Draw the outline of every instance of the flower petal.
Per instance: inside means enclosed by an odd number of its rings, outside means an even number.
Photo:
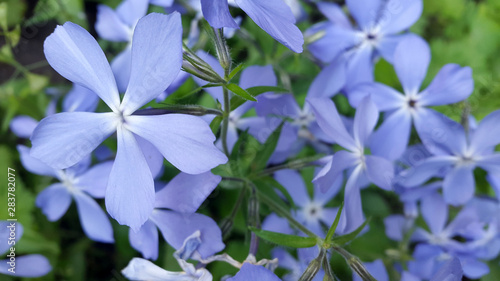
[[[111,68],[115,77],[116,82],[119,93],[124,93],[126,90],[130,80],[131,68],[132,47],[129,44],[122,52],[115,56],[111,63]]]
[[[372,100],[380,111],[387,111],[397,109],[402,107],[405,103],[405,99],[403,95],[397,91],[392,88],[380,83],[363,83],[356,86],[349,90],[348,96],[350,104],[354,107],[357,108],[365,96],[370,95]]]
[[[72,88],[65,97],[63,101],[63,111],[68,112],[80,111],[84,111],[93,112],[97,107],[99,100],[98,96],[94,93],[88,89],[77,84],[74,84]]]
[[[360,189],[358,181],[362,172],[362,168],[359,164],[353,171],[349,177],[346,184],[344,200],[345,204],[344,210],[344,214],[346,218],[346,228],[342,231],[345,233],[349,233],[353,231],[361,225],[364,221],[364,217],[363,213],[361,200]]]
[[[106,208],[109,214],[121,224],[128,225],[136,232],[148,218],[154,207],[155,196],[153,179],[149,168],[145,158],[133,134],[129,131],[119,126],[117,134],[118,145],[116,157],[108,182],[105,198]]]
[[[255,280],[276,281],[280,281],[281,279],[268,269],[264,267],[259,265],[255,265],[245,262],[242,266],[239,272],[233,277],[227,279],[227,281],[244,281]]]
[[[13,134],[14,133],[17,137],[22,138],[30,138],[33,132],[33,131],[38,124],[38,121],[29,116],[23,115],[19,116],[17,116],[12,119],[9,127]]]
[[[354,154],[344,150],[340,150],[330,157],[327,163],[313,179],[313,183],[317,184],[319,188],[322,192],[326,192],[337,180],[342,174],[343,170],[353,167],[357,163],[358,159]]]
[[[408,187],[414,187],[419,185],[423,183],[430,178],[440,173],[440,169],[451,166],[455,163],[456,159],[450,156],[434,156],[426,159],[420,162],[415,166],[405,171],[399,175],[397,182],[402,185]]]
[[[83,28],[71,22],[67,22],[62,26],[56,27],[55,31],[45,40],[44,47],[44,52],[48,62],[57,72],[67,79],[71,81],[87,88],[98,95],[113,111],[117,110],[120,104],[120,100],[113,74],[106,58],[102,50],[94,38]]]
[[[405,232],[406,220],[404,216],[402,215],[390,215],[384,219],[385,231],[387,237],[393,240],[398,241],[402,241],[404,237]]]
[[[361,29],[366,29],[375,26],[378,19],[379,12],[381,12],[383,5],[383,1],[379,0],[369,0],[363,1],[351,0],[347,0],[346,4],[351,14],[359,25]]]
[[[160,191],[156,192],[155,208],[168,208],[181,213],[194,213],[218,185],[221,180],[220,176],[215,175],[210,172],[206,172],[201,174],[193,175],[182,173],[179,174],[175,177],[164,187]]]
[[[471,142],[470,146],[473,151],[478,154],[484,152],[500,143],[500,123],[497,121],[500,120],[500,109],[491,113],[481,120],[480,124],[478,126],[474,131],[471,137]]]
[[[145,158],[147,162],[153,178],[157,178],[163,170],[164,157],[158,150],[155,146],[148,141],[137,135],[135,135],[136,140],[143,153]]]
[[[139,280],[162,281],[176,281],[184,279],[185,280],[195,280],[190,276],[183,272],[169,272],[158,266],[148,260],[140,258],[133,258],[129,263],[126,268],[123,269],[121,273],[127,278],[131,280]]]
[[[282,1],[254,0],[235,0],[239,7],[245,11],[255,23],[275,39],[296,53],[301,53],[303,50],[304,39],[302,33],[295,25],[295,18],[289,6]]]
[[[20,159],[23,166],[26,170],[32,173],[46,176],[57,177],[58,170],[55,169],[49,166],[37,159],[30,156],[30,148],[23,145],[17,145],[17,149],[20,155]]]
[[[35,129],[31,138],[32,143],[31,156],[36,158],[57,169],[63,169],[74,165],[88,155],[103,141],[116,130],[117,119],[114,113],[99,113],[77,112],[72,112],[68,113],[60,113],[44,118]]]
[[[427,43],[421,38],[415,35],[413,36],[409,36],[401,41],[396,48],[394,55],[394,65],[396,73],[402,85],[406,95],[413,95],[417,94],[424,79],[425,78],[429,63],[431,58],[430,49]]]
[[[127,117],[127,124],[132,131],[150,142],[162,153],[167,160],[183,172],[191,174],[197,174],[205,172],[219,165],[227,162],[227,157],[213,145],[215,138],[207,123],[198,117],[178,114],[166,114],[168,115],[144,116],[131,116]]]
[[[338,58],[340,59],[336,59],[324,68],[320,72],[313,81],[308,91],[307,97],[332,97],[338,93],[344,86],[346,81],[346,65],[345,61],[342,56]]]
[[[296,205],[303,207],[307,204],[310,200],[309,196],[307,192],[307,188],[302,177],[297,171],[293,170],[286,169],[278,171],[274,174],[275,179],[288,191],[293,200]]]
[[[310,104],[319,125],[323,131],[337,143],[342,146],[352,151],[357,150],[354,139],[351,136],[347,131],[342,121],[333,101],[327,98],[308,98],[307,101]]]
[[[464,204],[470,200],[473,197],[475,189],[475,184],[473,172],[473,167],[464,165],[454,167],[447,175],[444,180],[443,185],[443,193],[445,201],[449,204],[455,206]]]
[[[339,5],[335,3],[323,2],[317,2],[317,7],[320,12],[330,21],[335,24],[341,26],[345,28],[352,28],[352,26],[349,20],[349,19],[345,14],[342,9]]]
[[[437,106],[455,103],[466,99],[472,94],[474,86],[474,81],[472,75],[472,69],[469,67],[461,67],[456,64],[447,64],[440,70],[431,83],[428,88],[419,95],[419,103],[424,106]]]
[[[47,258],[41,255],[37,254],[32,254],[30,255],[16,257],[15,264],[15,273],[8,271],[9,267],[10,269],[9,260],[0,260],[0,273],[10,275],[17,277],[23,277],[32,278],[44,276],[50,272],[52,268]]]
[[[137,0],[125,0],[120,3],[116,9],[116,13],[120,16],[121,20],[131,27],[135,26],[138,21],[147,14],[147,12],[149,5],[149,1]]]
[[[179,13],[175,12],[169,15],[153,13],[142,18],[137,24],[133,35],[131,66],[130,81],[122,102],[121,107],[125,115],[130,114],[162,93],[176,77],[180,70],[182,63],[182,27]]]
[[[203,12],[203,15],[205,18],[213,28],[221,28],[225,27],[234,28],[239,28],[238,24],[235,21],[232,17],[229,11],[228,0],[201,0],[201,8]]]
[[[421,204],[421,212],[424,219],[429,227],[432,234],[439,235],[443,230],[448,219],[448,207],[445,202],[442,196],[436,192],[431,195],[427,196],[422,199]]]
[[[71,196],[67,189],[62,183],[56,183],[51,185],[38,194],[36,201],[36,206],[42,209],[42,211],[47,217],[49,221],[56,221],[64,215],[69,207],[71,203]]]
[[[102,38],[109,41],[122,42],[127,42],[130,40],[130,36],[132,32],[132,28],[126,25],[115,11],[106,5],[101,4],[97,6],[97,17],[95,25],[95,29],[98,35]]]
[[[445,154],[452,155],[463,155],[467,150],[467,142],[464,128],[460,124],[449,118],[445,115],[434,110],[421,107],[417,110],[415,115],[413,114],[415,127],[425,147],[432,153],[436,155],[441,155]]]
[[[78,178],[77,187],[82,190],[88,193],[95,198],[104,198],[106,190],[107,182],[113,166],[113,161],[108,161],[101,163],[97,164],[91,168],[79,177]]]
[[[374,56],[376,55],[372,46],[364,44],[351,51],[346,54],[348,56],[347,71],[347,77],[350,78],[346,80],[346,84],[343,90],[349,93],[351,89],[359,84],[364,83],[374,82]]]
[[[225,246],[222,240],[221,231],[215,222],[210,217],[200,214],[195,213],[191,214],[182,214],[175,212],[155,209],[151,216],[152,221],[157,225],[165,239],[170,245],[176,249],[182,248],[185,239],[191,235],[198,229],[201,233],[201,243],[197,250],[201,256],[204,259],[222,250]]]
[[[386,5],[383,10],[378,23],[382,32],[386,34],[395,34],[410,28],[420,17],[422,13],[423,9],[423,0],[406,0],[404,1],[392,0],[386,2]]]
[[[481,157],[477,162],[477,165],[489,172],[491,174],[495,175],[499,175],[500,173],[500,155],[499,153],[495,153],[493,154]]]
[[[131,228],[129,234],[129,238],[131,246],[142,254],[143,257],[147,259],[156,260],[158,257],[159,242],[158,235],[158,231],[156,226],[151,220],[147,220],[141,227],[138,232],[134,232]]]
[[[467,258],[462,260],[463,266],[462,268],[465,276],[471,279],[479,279],[484,275],[488,274],[490,271],[488,265],[480,261],[473,258]]]
[[[356,112],[353,125],[353,133],[354,139],[357,143],[358,147],[364,147],[366,144],[368,139],[372,133],[378,120],[379,112],[375,104],[371,99],[371,96],[366,96],[361,102]]]
[[[405,38],[409,36],[413,36],[413,34],[411,33],[405,33],[397,35],[392,35],[386,34],[385,36],[381,36],[378,41],[375,47],[378,52],[385,60],[391,64],[394,64],[394,54],[395,50],[400,42]]]
[[[436,274],[435,273],[430,281],[439,281],[443,280],[452,281],[461,281],[463,276],[463,272],[461,264],[459,259],[455,257],[446,262],[444,265],[442,265]]]
[[[265,230],[274,232],[278,232],[280,233],[293,235],[295,232],[290,226],[285,218],[279,217],[276,213],[272,213],[266,217],[262,223],[262,229]]]
[[[107,243],[114,243],[113,230],[110,222],[105,212],[101,208],[97,202],[89,196],[82,192],[73,193],[77,208],[80,220],[83,230],[88,237],[93,240],[98,242]]]
[[[410,112],[403,108],[394,112],[386,118],[377,131],[372,134],[370,146],[373,155],[380,156],[390,160],[395,160],[401,157],[406,150],[409,140],[412,122]]]
[[[371,155],[365,155],[366,166],[366,170],[367,174],[369,180],[379,187],[386,190],[392,190],[392,184],[394,177],[394,167],[392,163],[386,159],[379,157]]]
[[[306,36],[313,36],[319,33],[325,33],[322,37],[308,45],[308,50],[312,53],[314,57],[325,63],[330,63],[341,54],[346,51],[361,43],[362,38],[354,30],[336,25],[329,22],[325,22],[314,25],[306,31]]]

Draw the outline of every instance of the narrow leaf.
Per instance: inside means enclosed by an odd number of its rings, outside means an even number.
[[[229,83],[231,84],[226,85],[227,89],[246,100],[255,101],[257,101],[254,96],[253,96],[249,93],[243,89],[239,86],[233,83]]]
[[[332,238],[335,232],[339,222],[341,215],[342,209],[343,211],[344,202],[342,202],[342,203],[338,210],[334,221],[332,225],[328,231],[325,241],[330,241]]]
[[[243,63],[242,63],[237,66],[237,67],[233,69],[229,75],[229,80],[231,80],[235,75],[241,71],[244,65]]]
[[[317,242],[316,238],[308,237],[304,237],[279,233],[259,229],[252,227],[248,228],[253,232],[259,237],[269,242],[283,246],[297,248],[307,248],[315,246]]]
[[[223,117],[221,116],[216,116],[212,121],[210,124],[210,127],[213,133],[216,134],[219,129],[220,128]]]
[[[254,163],[254,170],[255,172],[259,172],[266,168],[267,164],[277,145],[284,123],[282,122],[278,127],[278,128],[274,130],[272,134],[271,134],[263,145],[256,157]]]
[[[352,232],[341,236],[333,237],[331,241],[332,242],[340,246],[345,244],[355,239],[357,236],[364,228],[368,223],[370,219],[367,219],[364,223],[355,230]]]
[[[270,92],[278,93],[282,93],[289,92],[289,90],[283,88],[272,86],[254,86],[256,87],[251,87],[246,89],[247,92],[254,96],[261,95],[259,94]]]

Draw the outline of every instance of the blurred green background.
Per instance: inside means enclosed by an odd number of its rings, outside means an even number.
[[[119,273],[133,257],[139,255],[130,246],[128,240],[128,228],[113,222],[116,244],[112,245],[96,243],[86,238],[81,229],[75,205],[58,222],[49,222],[35,205],[36,195],[51,183],[50,179],[30,174],[21,167],[15,145],[30,143],[15,137],[9,130],[9,122],[16,115],[29,115],[39,120],[44,117],[49,99],[45,93],[47,87],[57,87],[64,93],[71,87],[70,83],[53,71],[45,60],[43,54],[43,41],[54,29],[56,25],[69,21],[82,25],[97,37],[93,26],[95,22],[97,4],[105,4],[115,8],[119,0],[90,1],[76,0],[44,0],[40,1],[2,0],[0,6],[0,165],[1,174],[0,182],[6,183],[7,167],[16,169],[17,218],[24,226],[25,232],[17,249],[17,254],[40,253],[49,258],[54,270],[39,280],[124,280]],[[474,1],[454,0],[425,0],[423,17],[410,29],[429,41],[432,51],[432,59],[425,83],[426,86],[442,66],[449,62],[472,67],[475,81],[475,89],[468,101],[472,114],[479,120],[492,111],[500,108],[500,0],[478,0]],[[303,102],[307,89],[320,68],[311,61],[311,55],[306,52],[298,55],[290,52],[257,27],[251,20],[245,19],[242,26],[252,37],[243,39],[237,35],[229,41],[235,63],[260,64],[273,64],[281,85],[292,90],[299,102]],[[348,250],[366,262],[382,257],[388,266],[392,261],[386,253],[388,249],[394,249],[399,246],[385,237],[383,219],[389,214],[402,212],[395,195],[370,188],[362,194],[365,213],[372,218],[369,232],[348,246]],[[227,246],[225,251],[241,262],[248,253],[248,236],[246,232],[245,205],[238,214],[232,235],[225,241]],[[237,190],[217,189],[202,207],[201,212],[209,215],[219,222],[230,213],[232,206],[225,203],[235,201],[238,194]],[[401,88],[391,65],[381,59],[376,66],[376,79],[397,89]],[[162,241],[158,264],[168,269],[177,269],[176,263],[171,257],[173,250]],[[333,271],[343,280],[350,280],[351,274],[344,261],[337,254],[332,257]],[[310,5],[305,5],[311,19],[298,24],[303,31],[314,23],[324,20],[323,16]],[[109,59],[121,51],[125,45],[98,40]],[[224,264],[218,263],[210,266],[215,281],[225,274],[234,274],[235,270]],[[458,121],[465,105],[459,104],[437,108]],[[499,259],[490,262],[491,273],[481,280],[499,280],[500,272]],[[353,111],[341,96],[336,99],[342,113],[352,115]],[[210,99],[206,94],[200,93],[189,98],[189,102],[207,103]],[[267,257],[272,246],[261,242],[258,258]],[[492,194],[491,189],[484,180],[478,182],[478,192]],[[7,202],[7,184],[0,190],[0,202]],[[179,91],[190,91],[196,87],[190,79]],[[192,14],[183,18],[186,36]],[[312,179],[312,169],[306,169],[302,172],[307,180]],[[7,208],[1,207],[0,219],[7,219]],[[203,37],[200,46],[214,50]],[[174,169],[167,169],[166,179],[173,176]],[[157,7],[151,7],[151,11],[162,11]],[[262,207],[262,214],[268,214],[267,209]],[[341,199],[337,198],[333,205],[337,206]],[[12,280],[1,275],[0,280]],[[240,12],[234,10],[233,16]]]

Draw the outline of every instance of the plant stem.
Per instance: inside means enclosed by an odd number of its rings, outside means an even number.
[[[221,133],[222,144],[224,153],[229,157],[230,155],[227,142],[227,133],[229,124],[230,104],[229,92],[228,92],[227,88],[223,87],[224,105],[224,116],[222,124]],[[228,71],[225,71],[225,79],[227,79]]]
[[[223,238],[230,233],[231,230],[233,225],[234,220],[244,198],[246,190],[242,189],[235,203],[231,212],[230,216],[223,221],[220,226]]]

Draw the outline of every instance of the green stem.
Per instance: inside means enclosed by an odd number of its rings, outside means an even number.
[[[229,123],[230,106],[230,102],[229,93],[226,87],[223,87],[224,105],[224,116],[222,124],[221,135],[223,150],[225,154],[229,157],[230,155],[227,142],[227,135]],[[227,79],[227,75],[225,75],[225,79]]]
[[[223,221],[220,226],[223,238],[230,233],[231,230],[233,225],[234,220],[243,200],[244,199],[246,190],[242,188],[239,195],[237,200],[234,205],[232,210],[230,216]]]

